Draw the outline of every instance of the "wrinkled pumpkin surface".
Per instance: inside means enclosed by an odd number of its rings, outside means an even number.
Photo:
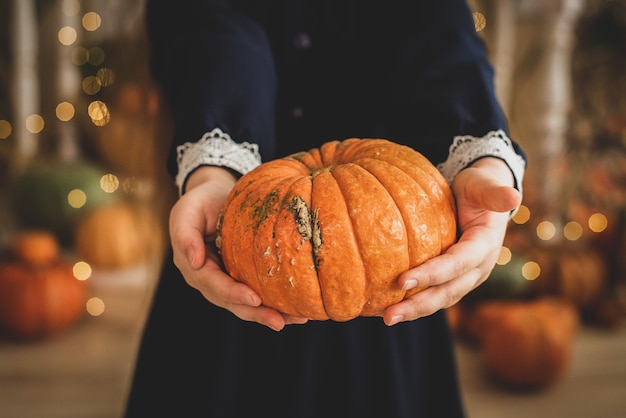
[[[327,142],[319,148],[264,163],[241,178],[235,186],[226,202],[218,223],[218,236],[216,242],[226,269],[232,277],[247,284],[261,296],[265,305],[285,313],[311,319],[345,321],[361,316],[378,316],[387,307],[420,290],[407,292],[398,287],[395,281],[399,274],[445,251],[456,240],[456,212],[454,199],[448,184],[433,164],[420,153],[410,148],[382,139],[351,139]]]

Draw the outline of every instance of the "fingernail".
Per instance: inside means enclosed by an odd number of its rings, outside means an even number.
[[[392,326],[404,320],[404,315],[394,315],[388,325],[391,326]]]
[[[413,279],[408,279],[404,284],[402,288],[402,290],[409,290],[414,288],[417,287],[417,280]]]

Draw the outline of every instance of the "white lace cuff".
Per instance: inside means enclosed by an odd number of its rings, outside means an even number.
[[[478,159],[489,156],[502,159],[510,168],[515,180],[515,186],[521,193],[522,189],[522,184],[525,168],[525,161],[520,155],[516,153],[511,140],[503,130],[489,132],[485,137],[463,136],[459,136],[455,137],[452,145],[450,146],[448,159],[437,166],[450,185],[459,172]]]
[[[245,174],[257,166],[261,163],[261,156],[258,150],[258,145],[246,142],[238,143],[232,140],[230,136],[218,128],[212,129],[212,131],[205,133],[199,141],[191,143],[187,142],[177,147],[177,158],[178,172],[175,181],[179,189],[179,193],[182,195],[185,182],[188,176],[196,169],[201,166],[208,165],[227,167],[241,174]]]

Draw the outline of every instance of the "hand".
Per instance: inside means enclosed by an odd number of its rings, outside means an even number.
[[[521,195],[513,186],[513,177],[507,165],[501,160],[494,158],[482,158],[469,167],[461,171],[454,180],[452,188],[456,199],[458,223],[461,233],[460,239],[443,254],[428,261],[419,266],[400,275],[398,279],[398,285],[407,290],[412,288],[428,286],[428,288],[385,310],[383,318],[388,326],[430,315],[441,309],[451,306],[486,280],[494,266],[501,248],[511,211],[521,204]]]
[[[261,305],[261,298],[245,284],[236,281],[224,272],[214,245],[216,234],[217,218],[225,200],[236,181],[235,177],[229,171],[219,167],[201,167],[190,176],[186,185],[186,193],[180,197],[170,212],[169,227],[173,253],[174,263],[180,271],[188,284],[199,291],[210,302],[228,310],[241,319],[257,322],[277,331],[290,323],[305,323],[305,319],[291,317]]]

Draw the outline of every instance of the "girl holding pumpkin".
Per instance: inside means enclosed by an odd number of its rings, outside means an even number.
[[[464,411],[457,385],[452,339],[442,309],[452,305],[484,281],[495,264],[511,211],[520,204],[525,158],[518,146],[508,138],[506,121],[495,97],[492,70],[466,4],[461,0],[418,2],[396,1],[280,0],[186,1],[150,0],[147,4],[147,24],[153,50],[152,67],[174,114],[175,130],[169,166],[181,193],[169,216],[173,256],[166,260],[141,343],[125,417],[168,416],[242,417],[261,413],[277,417],[461,417]],[[260,295],[225,273],[213,245],[219,211],[238,178],[263,161],[320,146],[324,141],[353,137],[386,138],[414,148],[436,163],[450,183],[456,199],[459,239],[447,252],[399,275],[396,285],[403,289],[428,288],[384,310],[382,317],[360,317],[346,322],[317,321],[286,315],[262,305]]]

